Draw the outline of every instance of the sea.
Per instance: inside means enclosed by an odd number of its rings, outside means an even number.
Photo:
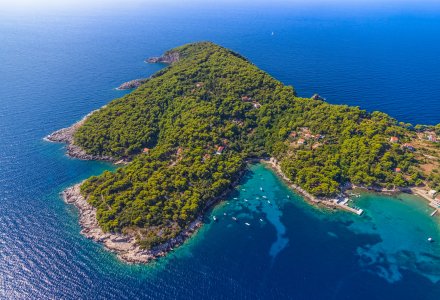
[[[107,163],[67,158],[63,145],[44,141],[44,136],[60,128],[69,126],[89,112],[127,93],[114,89],[122,82],[152,75],[164,66],[144,63],[144,59],[185,43],[208,40],[237,51],[274,77],[295,88],[299,96],[308,97],[317,92],[331,103],[354,105],[370,111],[380,110],[405,123],[434,125],[440,123],[440,10],[408,8],[394,1],[394,6],[385,8],[335,8],[321,7],[303,8],[284,3],[235,5],[230,1],[223,6],[200,2],[196,5],[145,5],[88,11],[28,12],[0,13],[0,299],[436,299],[440,299],[440,217],[429,217],[432,210],[423,199],[410,195],[388,196],[362,192],[352,203],[365,210],[362,216],[310,205],[300,196],[291,191],[272,171],[262,164],[252,164],[237,189],[205,216],[204,225],[196,235],[165,257],[146,265],[131,265],[122,262],[100,245],[81,236],[77,209],[63,202],[59,194],[66,187],[115,167]],[[426,242],[432,236],[434,243]]]

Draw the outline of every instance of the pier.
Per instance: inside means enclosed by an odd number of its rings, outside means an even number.
[[[347,197],[345,198],[340,198],[331,200],[332,204],[333,203],[338,207],[342,209],[356,214],[360,216],[361,215],[363,214],[363,209],[349,206],[348,203],[350,199]]]

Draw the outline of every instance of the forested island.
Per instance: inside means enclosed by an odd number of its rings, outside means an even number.
[[[133,92],[112,102],[89,115],[78,124],[48,136],[48,140],[68,142],[79,158],[104,159],[125,164],[115,171],[92,177],[65,192],[66,200],[79,206],[85,234],[119,253],[121,258],[128,261],[143,262],[160,255],[178,245],[201,224],[201,217],[209,206],[219,201],[244,174],[248,160],[271,158],[289,180],[314,197],[326,202],[353,185],[377,190],[398,191],[418,187],[436,192],[440,190],[440,145],[437,141],[440,126],[416,126],[399,122],[383,112],[368,112],[357,107],[329,104],[317,96],[310,98],[298,97],[294,88],[283,84],[258,68],[241,55],[209,42],[201,42],[178,47],[147,61],[170,64],[144,82]]]

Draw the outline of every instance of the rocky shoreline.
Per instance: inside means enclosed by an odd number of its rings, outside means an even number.
[[[399,188],[389,189],[378,187],[373,187],[359,186],[352,184],[350,184],[343,187],[342,191],[343,195],[349,197],[345,192],[358,189],[381,194],[390,195],[396,195],[401,193],[412,194],[420,197],[428,201],[430,206],[435,209],[435,212],[440,211],[439,204],[440,206],[440,196],[436,197],[429,196],[427,187],[415,187]],[[261,159],[260,161],[268,166],[283,180],[294,190],[300,194],[309,202],[314,205],[323,205],[332,208],[337,208],[352,211],[350,212],[358,213],[340,205],[339,205],[336,199],[328,199],[315,197],[292,182],[281,170],[280,166],[275,158],[268,159]]]
[[[117,89],[118,90],[129,90],[138,88],[141,85],[145,83],[150,79],[148,78],[140,78],[142,79],[137,79],[122,83]]]
[[[178,52],[168,52],[164,54],[164,55],[156,57],[151,57],[145,60],[145,62],[150,63],[157,63],[172,64],[180,60],[180,56]]]
[[[79,121],[75,123],[69,127],[60,129],[50,134],[44,138],[47,141],[63,143],[67,144],[66,148],[66,152],[68,156],[79,159],[84,160],[99,160],[106,161],[115,162],[115,159],[109,156],[99,156],[88,154],[80,147],[74,144],[73,136],[77,129],[85,122],[87,118],[95,112],[95,110],[85,116]]]
[[[80,193],[80,183],[68,188],[61,193],[63,198],[67,203],[72,204],[79,210],[79,222],[82,228],[81,233],[86,237],[96,242],[103,244],[106,249],[117,254],[118,258],[127,263],[146,263],[156,258],[164,256],[175,247],[179,246],[199,228],[202,224],[201,217],[191,223],[186,230],[180,233],[177,237],[172,239],[165,243],[150,250],[141,249],[137,243],[135,237],[127,234],[107,233],[103,232],[97,221],[96,214],[96,208],[89,204],[85,198]]]
[[[77,184],[64,190],[61,194],[66,203],[74,205],[79,211],[79,222],[82,228],[81,233],[86,237],[94,241],[102,244],[109,251],[116,253],[117,257],[123,261],[129,263],[146,263],[157,258],[162,257],[185,242],[190,237],[203,225],[203,217],[207,210],[217,203],[231,191],[238,183],[246,169],[243,169],[240,173],[234,183],[219,196],[208,201],[201,214],[185,229],[176,236],[165,243],[148,250],[140,248],[134,235],[113,233],[104,233],[98,223],[96,215],[96,208],[89,204],[80,192],[80,187],[82,183]]]

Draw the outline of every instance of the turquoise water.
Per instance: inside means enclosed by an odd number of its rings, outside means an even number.
[[[296,87],[300,95],[321,94],[331,102],[359,105],[369,110],[383,110],[406,122],[439,124],[440,67],[439,52],[440,21],[438,10],[432,10],[430,14],[377,12],[369,14],[345,12],[322,13],[298,11],[292,8],[228,7],[212,9],[205,7],[186,7],[184,16],[181,9],[149,7],[132,11],[127,10],[102,13],[31,16],[6,15],[0,10],[0,248],[0,299],[94,299],[99,298],[128,299],[286,299],[438,299],[440,295],[439,271],[440,234],[438,218],[429,218],[430,210],[424,201],[404,195],[397,198],[365,194],[355,204],[367,210],[363,217],[310,206],[286,188],[271,172],[260,165],[253,166],[239,188],[206,217],[206,223],[197,235],[167,257],[147,266],[127,265],[118,261],[114,255],[80,235],[77,211],[63,202],[58,195],[64,188],[113,167],[105,163],[82,161],[66,158],[62,145],[45,142],[41,138],[54,130],[70,125],[90,111],[125,93],[113,89],[124,81],[153,74],[162,66],[143,64],[143,59],[184,43],[199,40],[211,40],[238,51],[275,77]],[[426,243],[429,235],[439,242]],[[212,214],[221,220],[212,223]],[[240,220],[236,223],[231,218],[232,214]]]

